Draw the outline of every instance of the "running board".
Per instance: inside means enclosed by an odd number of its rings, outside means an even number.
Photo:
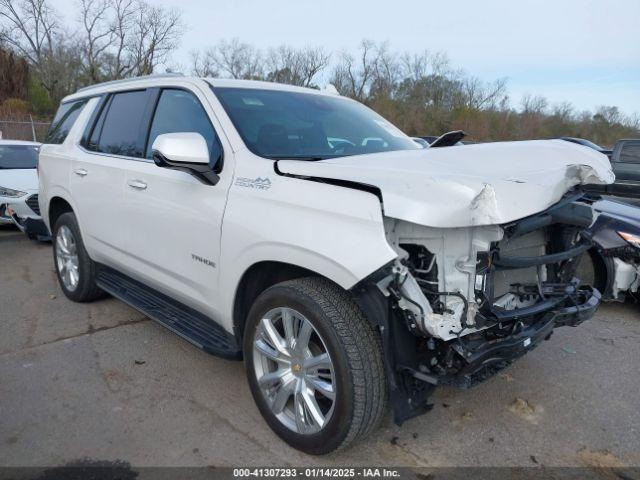
[[[99,287],[108,293],[131,306],[198,347],[207,352],[224,358],[237,360],[241,358],[241,352],[235,337],[213,320],[199,312],[115,270],[103,265],[98,265],[96,282]]]

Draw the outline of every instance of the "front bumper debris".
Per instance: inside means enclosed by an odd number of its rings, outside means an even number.
[[[439,384],[446,384],[453,385],[463,388],[468,388],[488,378],[509,365],[522,356],[539,345],[542,341],[550,338],[555,328],[563,326],[576,326],[593,317],[600,303],[601,295],[599,291],[590,287],[582,287],[562,299],[562,304],[571,303],[573,304],[544,313],[539,320],[525,327],[518,329],[516,324],[516,331],[507,337],[488,341],[481,341],[476,344],[472,341],[466,342],[459,342],[453,347],[465,361],[466,365],[454,376],[440,378]]]
[[[45,241],[50,239],[50,233],[44,221],[40,218],[26,217],[22,218],[10,207],[5,207],[3,214],[11,220],[16,227],[31,238],[36,238]]]
[[[461,281],[455,286],[457,272],[443,263],[449,259],[444,256],[428,232],[393,230],[406,254],[404,260],[386,266],[354,287],[354,294],[364,312],[380,330],[389,384],[390,400],[397,424],[430,410],[429,398],[436,386],[445,385],[469,388],[491,377],[551,337],[555,328],[577,325],[593,317],[602,299],[597,288],[581,284],[574,274],[580,258],[592,245],[592,237],[586,229],[594,221],[589,201],[572,194],[545,212],[502,227],[504,234],[500,238],[482,243],[487,238],[470,236],[474,246],[487,244],[487,248],[479,249],[455,266],[459,272],[469,272],[469,282]],[[459,325],[445,323],[454,316]],[[438,335],[444,327],[449,335]]]

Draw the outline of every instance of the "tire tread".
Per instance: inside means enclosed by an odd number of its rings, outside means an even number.
[[[276,286],[293,289],[300,295],[306,296],[317,302],[331,322],[346,351],[354,387],[354,410],[351,425],[345,438],[336,450],[343,449],[353,442],[367,435],[378,426],[386,410],[387,387],[382,355],[382,348],[380,335],[366,318],[361,310],[349,293],[327,279],[316,277],[306,277],[280,283]]]
[[[89,256],[84,246],[79,226],[76,218],[74,212],[66,212],[59,216],[55,223],[53,230],[52,238],[54,245],[53,251],[54,261],[54,267],[56,264],[56,256],[55,237],[59,228],[64,224],[71,229],[76,241],[76,245],[79,261],[79,266],[80,280],[77,289],[72,292],[68,292],[65,288],[58,274],[57,275],[60,286],[67,297],[73,301],[82,303],[89,302],[105,297],[107,294],[97,286],[96,281],[97,272],[95,263]]]

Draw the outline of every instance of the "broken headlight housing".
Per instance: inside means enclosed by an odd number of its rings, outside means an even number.
[[[23,196],[27,194],[27,192],[16,190],[5,187],[0,186],[0,196],[8,197],[13,198],[18,198]]]
[[[634,247],[640,249],[640,235],[636,235],[620,231],[617,231],[618,235],[622,238],[628,243]]]

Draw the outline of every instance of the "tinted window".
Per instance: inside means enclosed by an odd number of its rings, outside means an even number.
[[[627,143],[623,144],[620,154],[619,161],[629,163],[640,163],[640,142],[635,142],[631,143]]]
[[[0,145],[0,169],[31,169],[36,168],[38,159],[38,146],[14,145]]]
[[[51,144],[59,144],[63,143],[87,101],[88,100],[78,100],[80,101],[68,102],[61,104],[50,126],[45,142]]]
[[[388,151],[421,149],[421,147],[385,119],[361,104],[340,97],[288,91],[215,87],[214,91],[248,148],[258,155],[270,158],[301,158],[314,159]]]
[[[195,95],[188,91],[173,89],[166,89],[161,92],[152,123],[147,144],[146,158],[152,158],[152,145],[158,135],[169,133],[188,132],[193,132],[201,134],[208,144],[212,166],[216,163],[221,156],[222,151],[211,123],[203,107]]]
[[[91,150],[98,151],[98,144],[107,111],[108,111],[110,103],[113,97],[110,97],[103,105],[92,131],[89,139],[87,142],[86,147]]]
[[[144,116],[147,97],[146,91],[134,91],[114,94],[110,100],[105,112],[104,119],[99,118],[94,131],[98,138],[91,137],[90,141],[95,141],[93,149],[101,152],[134,157],[142,157],[143,143],[141,132],[142,120]]]

